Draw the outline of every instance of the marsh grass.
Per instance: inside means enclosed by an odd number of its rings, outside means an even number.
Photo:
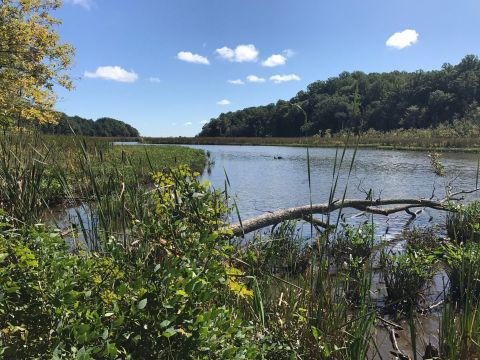
[[[460,243],[471,241],[480,242],[480,201],[475,201],[467,205],[460,205],[452,206],[452,211],[448,213],[446,225],[447,225],[447,232],[450,238]]]
[[[418,252],[409,249],[403,254],[394,254],[391,252],[382,251],[380,258],[380,264],[387,293],[387,299],[386,306],[388,310],[393,312],[400,316],[407,314],[417,308],[419,299],[421,298],[434,274],[433,267],[435,261],[435,257],[422,252]]]
[[[97,200],[102,193],[108,195],[111,190],[120,187],[128,191],[132,189],[152,185],[150,173],[185,163],[190,165],[195,172],[203,170],[205,163],[205,157],[202,151],[175,146],[156,147],[132,146],[112,146],[111,142],[103,139],[62,136],[47,136],[32,132],[14,133],[7,132],[0,136],[0,200],[2,207],[10,212],[15,218],[31,221],[39,220],[39,216],[46,207],[53,207],[66,201],[79,203],[93,199]]]
[[[414,251],[424,251],[428,253],[434,252],[441,244],[439,236],[439,230],[435,227],[415,227],[404,230],[400,236],[405,240],[407,248]]]
[[[452,302],[448,302],[443,308],[439,336],[440,351],[441,359],[451,360],[458,359],[475,359],[480,357],[480,310],[478,300],[471,298],[466,298],[465,303],[460,307],[458,303]]]

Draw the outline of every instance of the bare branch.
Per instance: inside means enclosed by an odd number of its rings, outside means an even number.
[[[314,214],[327,214],[340,209],[349,208],[353,208],[365,212],[387,216],[394,213],[417,207],[426,207],[441,210],[448,210],[442,202],[425,199],[386,199],[370,200],[346,199],[343,201],[336,201],[332,203],[323,203],[290,208],[279,210],[252,218],[242,222],[243,227],[239,224],[233,224],[230,228],[235,236],[239,236],[245,233],[249,233],[284,221],[305,218],[309,218]],[[389,205],[403,205],[391,208],[382,208],[380,207]]]

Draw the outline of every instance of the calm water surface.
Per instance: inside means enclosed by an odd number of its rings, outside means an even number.
[[[282,208],[309,204],[309,192],[307,164],[307,152],[306,148],[262,146],[201,146],[191,145],[191,147],[209,151],[214,164],[210,169],[205,170],[203,177],[210,180],[214,187],[223,189],[225,185],[225,173],[227,173],[230,183],[229,193],[236,194],[239,210],[243,219]],[[337,187],[336,198],[340,198],[347,187],[347,198],[365,198],[371,188],[374,198],[430,198],[433,191],[436,198],[442,198],[445,194],[445,187],[452,183],[453,189],[474,189],[476,180],[478,154],[460,153],[443,153],[441,160],[448,175],[443,178],[436,176],[433,172],[427,152],[361,149],[357,152],[351,175],[347,182],[347,177],[354,150],[348,150],[340,173],[341,177]],[[327,202],[332,184],[332,176],[336,153],[336,148],[311,148],[310,154],[312,202]],[[383,232],[392,237],[401,232],[410,217],[403,213],[389,217],[375,216],[375,221]],[[440,211],[426,210],[413,222],[413,226],[425,226],[430,222],[443,223],[443,215]],[[365,217],[353,217],[358,211],[346,211],[347,220],[351,222],[366,221]],[[478,198],[477,194],[469,198]],[[339,150],[339,158],[343,150]]]

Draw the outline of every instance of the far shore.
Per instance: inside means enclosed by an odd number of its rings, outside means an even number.
[[[449,137],[421,138],[395,137],[390,135],[383,138],[373,137],[357,137],[351,136],[326,138],[322,137],[294,137],[290,138],[282,137],[142,137],[138,138],[122,139],[124,141],[136,141],[147,144],[165,144],[188,145],[229,145],[262,146],[319,147],[343,147],[346,143],[348,147],[355,147],[371,149],[392,150],[425,151],[454,152],[470,152],[475,153],[480,152],[480,139],[477,137]]]

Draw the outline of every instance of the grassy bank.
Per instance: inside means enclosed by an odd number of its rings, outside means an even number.
[[[91,200],[109,193],[114,184],[120,184],[127,189],[144,189],[152,184],[152,173],[187,163],[194,171],[202,171],[206,162],[204,151],[177,146],[148,147],[144,146],[113,146],[108,139],[65,136],[47,136],[26,133],[22,134],[13,133],[0,135],[0,205],[12,215],[22,218],[28,215],[34,218],[45,208],[67,203],[74,203]]]
[[[348,138],[353,139],[352,144],[358,142],[358,146],[364,148],[410,150],[467,151],[475,152],[480,151],[480,137],[476,134],[466,132],[465,134],[449,129],[404,129],[386,132],[371,130],[358,134],[349,134],[345,132],[336,134],[326,134],[307,137],[202,137],[154,138],[148,137],[142,138],[143,142],[155,144],[186,144],[209,145],[262,145],[279,146],[342,147]]]

